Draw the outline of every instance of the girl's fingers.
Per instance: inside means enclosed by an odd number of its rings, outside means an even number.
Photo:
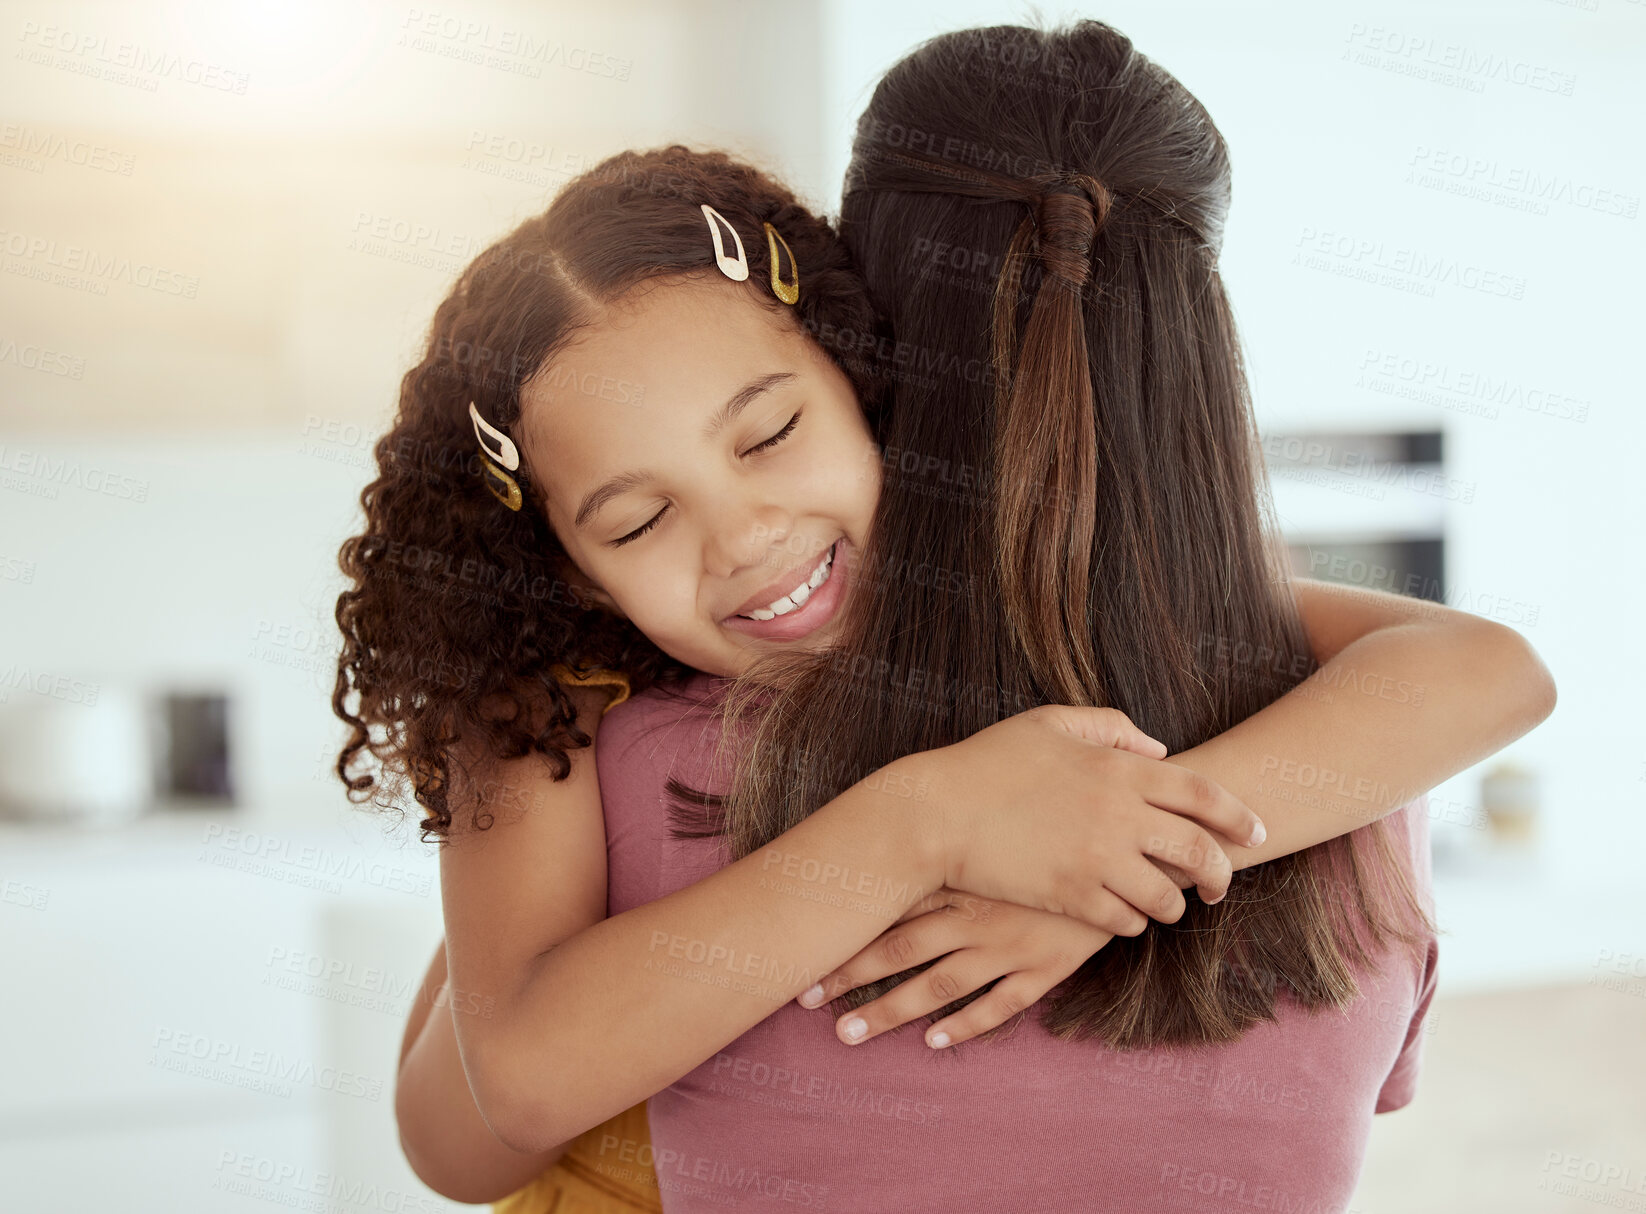
[[[1165,875],[1177,885],[1179,889],[1185,889],[1195,885],[1194,878],[1166,861],[1155,859],[1157,865]]]
[[[929,1014],[978,989],[1002,974],[998,960],[992,963],[978,950],[963,950],[945,958],[921,973],[908,979],[886,994],[840,1017],[836,1023],[837,1037],[846,1044],[856,1045],[898,1026]]]
[[[1151,861],[1140,855],[1133,858],[1133,865],[1127,872],[1106,879],[1106,887],[1137,911],[1159,922],[1172,923],[1181,918],[1188,906],[1180,888]]]
[[[1119,895],[1105,887],[1098,887],[1081,893],[1078,905],[1067,906],[1064,912],[1112,935],[1133,937],[1142,934],[1149,924],[1148,917]]]
[[[971,896],[946,887],[941,887],[918,900],[908,907],[898,921],[900,924],[928,913],[943,910],[952,905],[959,899]]]
[[[814,1008],[855,988],[904,971],[914,966],[952,952],[963,945],[964,922],[962,918],[937,911],[908,921],[889,929],[857,954],[797,997],[803,1007]]]
[[[1227,854],[1212,835],[1193,821],[1168,812],[1157,816],[1144,843],[1143,853],[1166,862],[1189,876],[1198,889],[1202,900],[1208,904],[1216,903],[1226,895],[1233,871]]]
[[[964,1042],[1006,1022],[1019,1012],[1036,1002],[1068,975],[1049,971],[1021,971],[1008,976],[984,994],[953,1015],[940,1020],[928,1029],[925,1036],[926,1043],[935,1050]]]
[[[1155,765],[1149,774],[1145,800],[1158,808],[1191,818],[1241,846],[1256,847],[1266,836],[1265,828],[1256,814],[1219,783],[1188,768],[1168,760]]]
[[[1046,705],[1028,711],[1045,714],[1056,724],[1070,733],[1097,744],[1129,751],[1151,759],[1163,759],[1169,751],[1163,743],[1144,733],[1123,713],[1116,709],[1085,706]]]

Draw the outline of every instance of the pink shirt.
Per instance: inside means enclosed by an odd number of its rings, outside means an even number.
[[[1422,968],[1396,953],[1383,973],[1359,974],[1363,996],[1350,1011],[1311,1014],[1281,993],[1277,1022],[1261,1024],[1231,1046],[1113,1051],[1099,1043],[1062,1042],[1043,1031],[1033,1010],[1007,1039],[938,1051],[923,1044],[923,1020],[854,1048],[836,1040],[833,1011],[788,1004],[648,1102],[651,1157],[667,1214],[724,1209],[874,1211],[1281,1211],[1314,1214],[1347,1209],[1361,1167],[1372,1115],[1407,1105],[1417,1079],[1424,1018],[1435,989],[1437,948],[1432,939]],[[672,840],[669,833],[663,782],[671,772],[698,788],[708,787],[707,750],[715,727],[676,698],[653,689],[613,709],[601,723],[597,758],[608,835],[610,913],[617,914],[701,880],[726,863],[720,840]],[[1412,850],[1416,887],[1432,912],[1426,800],[1392,814]],[[722,679],[698,674],[686,688],[694,702]]]

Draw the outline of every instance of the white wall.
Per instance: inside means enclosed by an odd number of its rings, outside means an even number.
[[[338,544],[359,526],[358,492],[372,476],[371,446],[394,414],[400,375],[413,361],[435,307],[473,254],[545,205],[567,177],[622,149],[674,142],[728,147],[781,171],[814,201],[822,195],[817,3],[626,1],[597,11],[573,4],[405,5],[353,2],[245,6],[176,0],[143,8],[82,3],[0,4],[0,299],[0,604],[0,667],[136,689],[225,686],[235,691],[236,772],[252,813],[312,822],[345,813],[337,781],[315,767],[341,726],[331,715]],[[86,290],[33,279],[74,248],[166,271],[165,290],[104,276]],[[241,91],[196,85],[163,70],[126,72],[135,84],[85,74],[121,70],[123,48],[198,65]],[[116,494],[76,488],[75,469],[114,474]],[[77,163],[74,148],[96,148],[96,164]]]

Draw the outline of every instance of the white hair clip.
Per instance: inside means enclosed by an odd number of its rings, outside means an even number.
[[[487,488],[497,500],[513,511],[522,509],[523,496],[518,483],[508,472],[519,469],[520,461],[518,449],[508,436],[485,421],[480,415],[473,401],[470,401],[469,411],[482,454],[482,474]],[[494,452],[485,442],[488,435],[498,444]],[[494,458],[510,471],[505,471],[492,462]]]
[[[735,228],[721,214],[708,204],[701,204],[701,208],[708,222],[713,240],[717,264],[722,273],[734,281],[746,281],[749,276],[749,267],[740,237]],[[727,257],[720,228],[722,224],[731,235],[737,250],[737,258]]]
[[[510,471],[518,470],[520,463],[519,453],[516,446],[508,436],[485,421],[480,415],[473,401],[469,405],[469,413],[474,423],[476,435],[484,453]],[[489,435],[497,444],[498,450],[494,452],[487,446],[486,439]]]

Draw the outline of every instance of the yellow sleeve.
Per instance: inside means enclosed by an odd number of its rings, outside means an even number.
[[[641,1102],[575,1139],[560,1161],[519,1190],[491,1206],[494,1214],[661,1214],[659,1184],[653,1161],[645,1104]]]

